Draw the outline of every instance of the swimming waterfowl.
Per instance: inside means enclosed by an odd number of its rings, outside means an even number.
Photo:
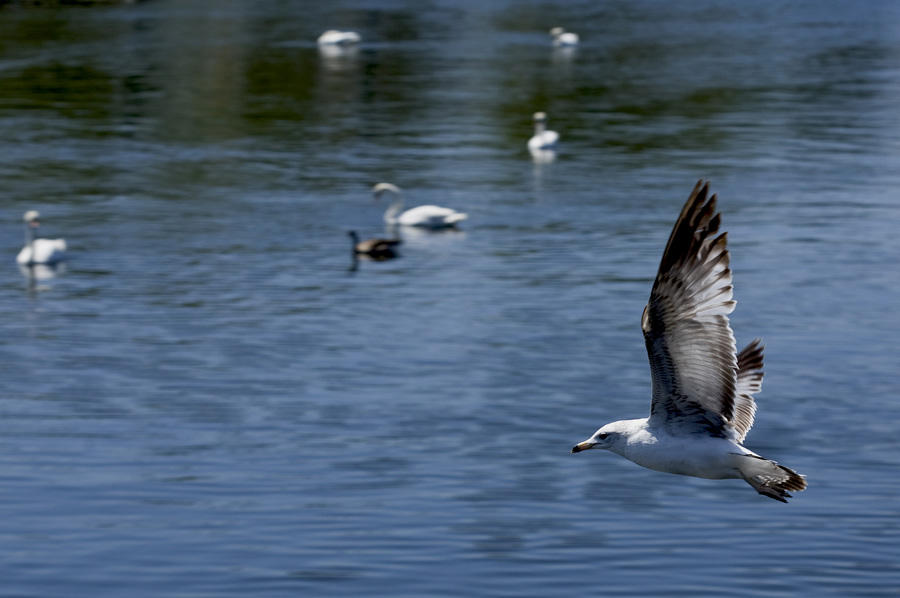
[[[336,45],[345,46],[355,44],[361,42],[361,37],[358,33],[350,31],[328,30],[319,36],[317,43],[324,46],[331,45]]]
[[[467,214],[448,208],[431,205],[420,206],[403,211],[404,204],[400,188],[390,183],[378,183],[373,188],[374,197],[377,201],[384,193],[389,192],[394,195],[394,199],[384,214],[385,223],[436,229],[454,227],[460,222],[468,218]]]
[[[535,135],[528,141],[528,147],[531,153],[555,149],[559,138],[559,134],[551,130],[546,130],[546,124],[547,116],[545,112],[537,112],[533,115]]]
[[[40,225],[40,215],[38,211],[32,210],[25,212],[23,218],[25,225],[25,245],[18,254],[16,260],[18,264],[28,266],[39,264],[51,265],[63,261],[66,257],[67,245],[64,239],[50,239],[36,238],[36,232]]]
[[[348,236],[352,239],[354,255],[365,255],[377,259],[389,259],[399,257],[393,248],[403,242],[399,239],[386,239],[376,238],[360,241],[356,231],[348,231]]]
[[[550,34],[553,38],[553,44],[558,47],[577,46],[580,40],[577,34],[570,32],[565,32],[564,28],[560,27],[555,27],[550,30]]]

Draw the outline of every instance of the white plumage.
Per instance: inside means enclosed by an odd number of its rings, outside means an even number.
[[[763,375],[763,348],[758,338],[738,354],[728,317],[735,307],[726,233],[718,234],[720,215],[716,211],[716,195],[708,198],[709,184],[700,181],[687,201],[669,238],[641,323],[651,368],[652,398],[649,418],[618,421],[603,426],[590,438],[572,448],[573,453],[589,449],[608,449],[642,466],[659,471],[711,479],[742,478],[760,494],[786,503],[790,492],[806,489],[804,477],[741,446],[753,423],[756,406],[752,395],[760,391]]]
[[[390,183],[379,183],[372,188],[376,201],[386,192],[394,194],[394,199],[384,214],[385,223],[434,229],[453,227],[458,223],[468,218],[468,215],[449,208],[431,205],[420,206],[403,211],[404,204],[401,191],[397,186]]]
[[[361,37],[358,33],[350,31],[328,30],[319,36],[316,42],[320,45],[339,45],[343,46],[355,44],[361,42]]]
[[[569,47],[578,45],[580,40],[577,34],[570,32],[565,32],[564,28],[560,27],[555,27],[550,30],[550,34],[553,38],[553,45],[559,47]]]
[[[25,245],[18,254],[16,260],[19,265],[29,266],[40,264],[54,264],[64,260],[66,256],[67,246],[64,239],[48,239],[36,238],[35,232],[40,225],[39,218],[39,212],[31,210],[25,213],[23,219],[25,223]]]
[[[546,130],[546,125],[547,115],[543,112],[538,112],[533,115],[535,134],[528,140],[528,148],[532,153],[549,150],[555,150],[560,135],[556,132],[551,130]]]

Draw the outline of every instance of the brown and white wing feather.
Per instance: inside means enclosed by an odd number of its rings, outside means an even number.
[[[735,342],[728,317],[735,307],[726,233],[719,234],[720,216],[716,211],[716,195],[709,196],[709,183],[701,180],[694,189],[677,220],[662,258],[649,300],[642,317],[642,327],[651,368],[652,386],[651,423],[667,426],[673,433],[705,433],[717,436],[734,437],[735,400],[737,381],[737,363]],[[745,414],[741,421],[748,422]]]
[[[755,339],[737,355],[738,370],[736,380],[734,416],[733,424],[739,444],[743,441],[753,424],[756,411],[756,407],[753,395],[760,391],[764,375],[763,368],[763,353],[764,347],[761,343],[761,339]]]

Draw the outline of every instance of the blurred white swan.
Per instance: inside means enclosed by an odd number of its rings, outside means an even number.
[[[395,185],[388,183],[379,183],[372,188],[376,201],[386,192],[394,193],[394,199],[384,214],[385,223],[436,229],[451,227],[468,218],[468,215],[451,209],[432,205],[425,205],[412,208],[403,212],[403,200],[400,189]]]
[[[40,226],[39,217],[39,212],[32,210],[25,212],[23,219],[25,223],[25,245],[18,254],[16,260],[19,265],[32,266],[36,264],[55,264],[65,259],[67,247],[65,240],[61,239],[49,239],[35,238],[35,231]]]
[[[580,40],[578,35],[571,32],[567,32],[561,27],[555,27],[550,30],[550,34],[553,38],[553,45],[559,47],[569,47],[578,45]]]
[[[560,136],[556,131],[546,130],[546,123],[547,115],[543,112],[538,112],[533,115],[535,132],[534,136],[528,141],[528,148],[533,154],[536,152],[555,149]]]
[[[319,36],[317,43],[321,46],[337,45],[344,46],[355,44],[360,42],[361,38],[358,33],[350,31],[328,30]]]

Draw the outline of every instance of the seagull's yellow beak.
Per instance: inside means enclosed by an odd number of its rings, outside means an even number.
[[[574,446],[571,451],[572,453],[576,453],[593,448],[595,443],[589,440],[586,440]]]

